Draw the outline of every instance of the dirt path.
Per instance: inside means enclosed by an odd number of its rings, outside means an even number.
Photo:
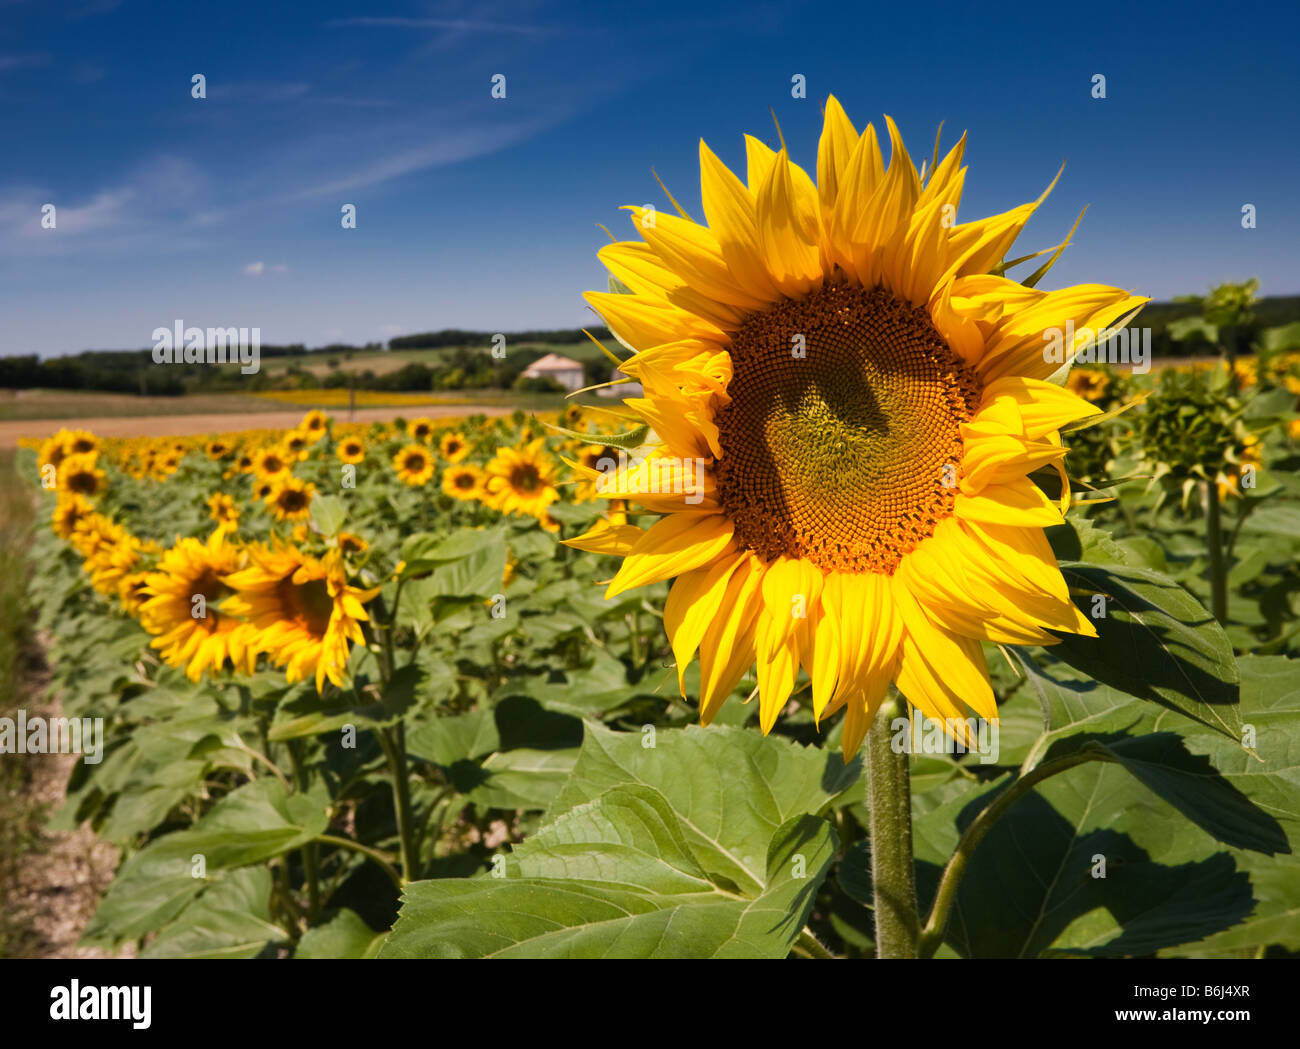
[[[42,822],[4,893],[5,917],[11,940],[5,947],[9,957],[46,958],[97,958],[134,955],[134,945],[129,944],[116,954],[100,948],[79,946],[78,942],[114,875],[118,860],[118,849],[97,837],[87,822],[71,832],[50,831],[43,822],[63,805],[72,765],[81,758],[76,754],[28,755],[20,804]],[[55,718],[63,714],[59,697],[48,695],[49,671],[39,659],[43,645],[38,640],[22,679],[23,706],[29,717]]]
[[[101,437],[171,436],[226,432],[247,429],[285,429],[297,426],[307,409],[249,414],[211,414],[7,421],[0,421],[0,449],[16,447],[20,437],[43,439],[65,426],[86,429]],[[433,418],[462,417],[474,414],[493,416],[508,415],[513,409],[497,406],[461,405],[426,405],[422,406],[357,409],[350,420],[346,409],[327,412],[338,422],[354,421],[360,423],[391,420],[396,417],[410,418],[423,417]]]

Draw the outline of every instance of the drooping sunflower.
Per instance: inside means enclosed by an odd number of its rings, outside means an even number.
[[[448,463],[457,464],[467,457],[470,451],[470,447],[463,434],[457,432],[444,434],[440,440],[440,450],[443,457]]]
[[[353,436],[344,438],[338,443],[336,451],[339,459],[345,464],[356,465],[364,461],[366,453],[365,443],[361,438]]]
[[[550,504],[560,497],[555,485],[557,468],[543,450],[544,438],[538,437],[520,449],[498,447],[497,456],[488,463],[483,480],[483,500],[497,510],[507,513],[517,513],[543,519]]]
[[[240,508],[230,496],[224,493],[214,493],[206,502],[212,520],[224,531],[231,532],[238,530],[241,513]]]
[[[311,502],[316,493],[315,485],[291,476],[287,476],[274,484],[265,501],[273,517],[278,521],[305,521],[311,516]]]
[[[419,444],[409,444],[394,456],[393,464],[399,478],[408,486],[421,486],[427,484],[434,474],[434,459],[428,449]]]
[[[443,472],[442,491],[446,494],[462,501],[470,501],[482,498],[483,472],[473,465],[466,464],[450,467]]]
[[[1058,428],[1098,410],[1047,379],[1061,366],[1044,351],[1050,333],[1074,321],[1075,352],[1093,330],[1147,301],[1099,284],[1045,293],[994,273],[1041,199],[987,219],[954,223],[964,181],[964,138],[921,179],[892,120],[886,118],[892,153],[887,169],[872,126],[860,134],[831,97],[819,145],[816,182],[779,151],[747,136],[748,179],[740,180],[701,142],[702,196],[706,223],[629,207],[642,240],[606,246],[599,257],[631,294],[588,293],[587,300],[635,353],[621,368],[644,387],[644,396],[625,401],[652,427],[650,463],[629,465],[603,495],[634,500],[662,517],[647,530],[603,523],[584,542],[625,556],[606,596],[675,577],[663,614],[681,677],[698,649],[701,658],[700,715],[706,725],[749,668],[756,664],[761,728],[770,731],[804,669],[809,674],[816,719],[845,707],[844,755],[855,754],[892,681],[912,705],[937,720],[998,716],[980,643],[1052,644],[1055,631],[1094,633],[1072,602],[1042,529],[1062,521],[1062,511],[1026,475],[1064,458]]]
[[[246,619],[256,630],[255,650],[266,653],[275,665],[286,669],[286,678],[291,684],[313,675],[319,693],[326,679],[342,688],[352,642],[365,642],[359,623],[369,618],[362,606],[379,592],[378,588],[369,590],[349,586],[339,550],[332,550],[319,560],[289,545],[249,547],[249,567],[226,576],[224,582],[235,591],[223,604],[223,610]]]
[[[184,669],[189,680],[198,681],[205,672],[217,673],[228,659],[238,669],[251,673],[255,666],[257,651],[250,643],[255,635],[249,624],[219,608],[232,591],[222,578],[243,568],[244,558],[239,548],[227,542],[223,532],[216,529],[205,543],[193,538],[182,538],[161,556],[156,570],[147,574],[138,608],[139,621],[147,632],[157,635],[151,643],[168,665]]]
[[[55,510],[51,518],[51,528],[59,538],[66,541],[70,540],[78,525],[94,512],[92,505],[82,495],[60,492]]]

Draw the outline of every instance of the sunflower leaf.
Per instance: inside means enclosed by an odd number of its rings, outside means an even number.
[[[1054,655],[1097,680],[1137,697],[1160,703],[1237,740],[1242,739],[1242,723],[1239,711],[1239,675],[1230,641],[1221,626],[1190,594],[1169,577],[1149,569],[1117,564],[1103,565],[1064,562],[1060,568],[1081,610],[1091,618],[1099,636],[1061,635],[1061,642],[1052,649]]]

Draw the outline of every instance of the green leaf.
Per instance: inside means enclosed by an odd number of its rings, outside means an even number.
[[[405,890],[402,909],[380,957],[678,958],[693,957],[784,958],[807,919],[816,891],[832,861],[835,845],[829,823],[811,816],[796,817],[776,830],[767,852],[761,883],[754,898],[740,898],[710,882],[668,800],[650,787],[626,786],[609,791],[598,800],[569,811],[517,851],[502,878],[414,882]]]
[[[1289,851],[1286,835],[1279,822],[1221,774],[1207,756],[1191,752],[1177,729],[1191,730],[1191,724],[1172,724],[1164,731],[1152,731],[1154,720],[1137,702],[1104,686],[1053,680],[1020,650],[1016,651],[1043,710],[1044,734],[1026,762],[1026,767],[1088,748],[1101,752],[1217,840],[1235,847],[1271,854]],[[1248,753],[1238,745],[1215,749],[1220,758],[1235,758]]]
[[[492,754],[480,768],[488,778],[467,795],[467,800],[481,807],[509,809],[543,810],[552,802],[570,775],[578,756],[578,748],[555,750],[538,750],[521,748]]]
[[[160,932],[159,936],[139,955],[143,958],[252,958],[261,954],[269,944],[287,940],[287,933],[270,920],[269,901],[272,881],[270,868],[256,867],[231,872],[207,888]]]
[[[190,829],[173,832],[155,840],[125,861],[103,899],[86,932],[86,943],[115,944],[158,929],[176,916],[208,884],[205,878],[196,876],[200,859],[207,875],[224,869],[259,863],[309,842],[326,829],[328,819],[323,798],[302,794],[287,794],[277,779],[263,778],[244,785],[222,799]]]
[[[297,959],[359,959],[375,957],[388,934],[375,932],[352,910],[344,908],[322,925],[315,926],[303,934],[293,956]]]
[[[1220,625],[1190,594],[1168,577],[1148,569],[1117,565],[1061,564],[1061,570],[1085,616],[1098,606],[1092,595],[1103,595],[1105,615],[1092,619],[1099,636],[1062,635],[1052,654],[1097,680],[1135,696],[1157,702],[1239,740],[1242,724],[1238,708],[1239,676],[1230,641]]]
[[[857,760],[845,766],[840,755],[749,731],[721,726],[657,730],[654,735],[614,732],[588,720],[581,754],[571,777],[547,813],[550,820],[620,785],[647,785],[661,792],[671,803],[713,883],[732,886],[743,895],[755,892],[763,883],[763,861],[775,829],[797,815],[819,812],[859,779],[861,765]]]
[[[346,506],[338,496],[318,495],[311,501],[311,518],[316,530],[326,536],[335,536],[341,528],[346,516]]]

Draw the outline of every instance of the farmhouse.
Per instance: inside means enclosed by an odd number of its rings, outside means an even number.
[[[549,378],[570,392],[581,389],[584,385],[584,376],[582,363],[553,353],[548,353],[524,370],[523,377],[532,379]]]

